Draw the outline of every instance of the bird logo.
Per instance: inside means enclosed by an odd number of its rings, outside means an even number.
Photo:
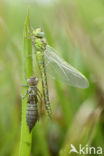
[[[71,146],[70,152],[68,153],[76,152],[74,153],[79,153],[73,144],[69,145]]]

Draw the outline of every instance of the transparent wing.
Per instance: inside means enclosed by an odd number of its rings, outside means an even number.
[[[53,78],[66,83],[69,85],[74,86],[81,88],[87,88],[89,85],[89,83],[85,76],[82,74],[76,69],[70,65],[61,58],[54,52],[55,50],[49,46],[47,46],[45,52],[44,51],[45,65],[47,73],[53,77]]]

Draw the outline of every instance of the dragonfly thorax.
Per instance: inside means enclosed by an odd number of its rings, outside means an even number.
[[[35,45],[36,52],[37,51],[44,51],[46,48],[46,44],[47,44],[45,39],[44,38],[40,39],[41,38],[36,38],[34,43]]]

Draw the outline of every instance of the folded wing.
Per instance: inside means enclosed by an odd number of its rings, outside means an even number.
[[[44,51],[45,65],[46,69],[48,74],[52,76],[51,77],[59,81],[64,82],[69,85],[81,88],[87,88],[89,85],[89,83],[85,76],[82,74],[76,69],[70,65],[61,58],[56,54],[54,49],[49,46],[47,46],[45,52]]]

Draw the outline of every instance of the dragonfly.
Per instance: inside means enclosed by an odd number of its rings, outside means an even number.
[[[53,78],[58,80],[59,81],[64,82],[68,85],[80,88],[88,88],[89,84],[89,83],[86,77],[76,69],[69,64],[63,59],[57,55],[56,51],[50,46],[46,43],[45,33],[39,28],[36,29],[32,30],[31,36],[33,45],[35,50],[36,59],[36,63],[37,61],[39,67],[42,80],[42,84],[44,99],[46,109],[50,118],[52,117],[52,115],[49,98],[48,91],[47,77],[47,73],[53,77]]]

